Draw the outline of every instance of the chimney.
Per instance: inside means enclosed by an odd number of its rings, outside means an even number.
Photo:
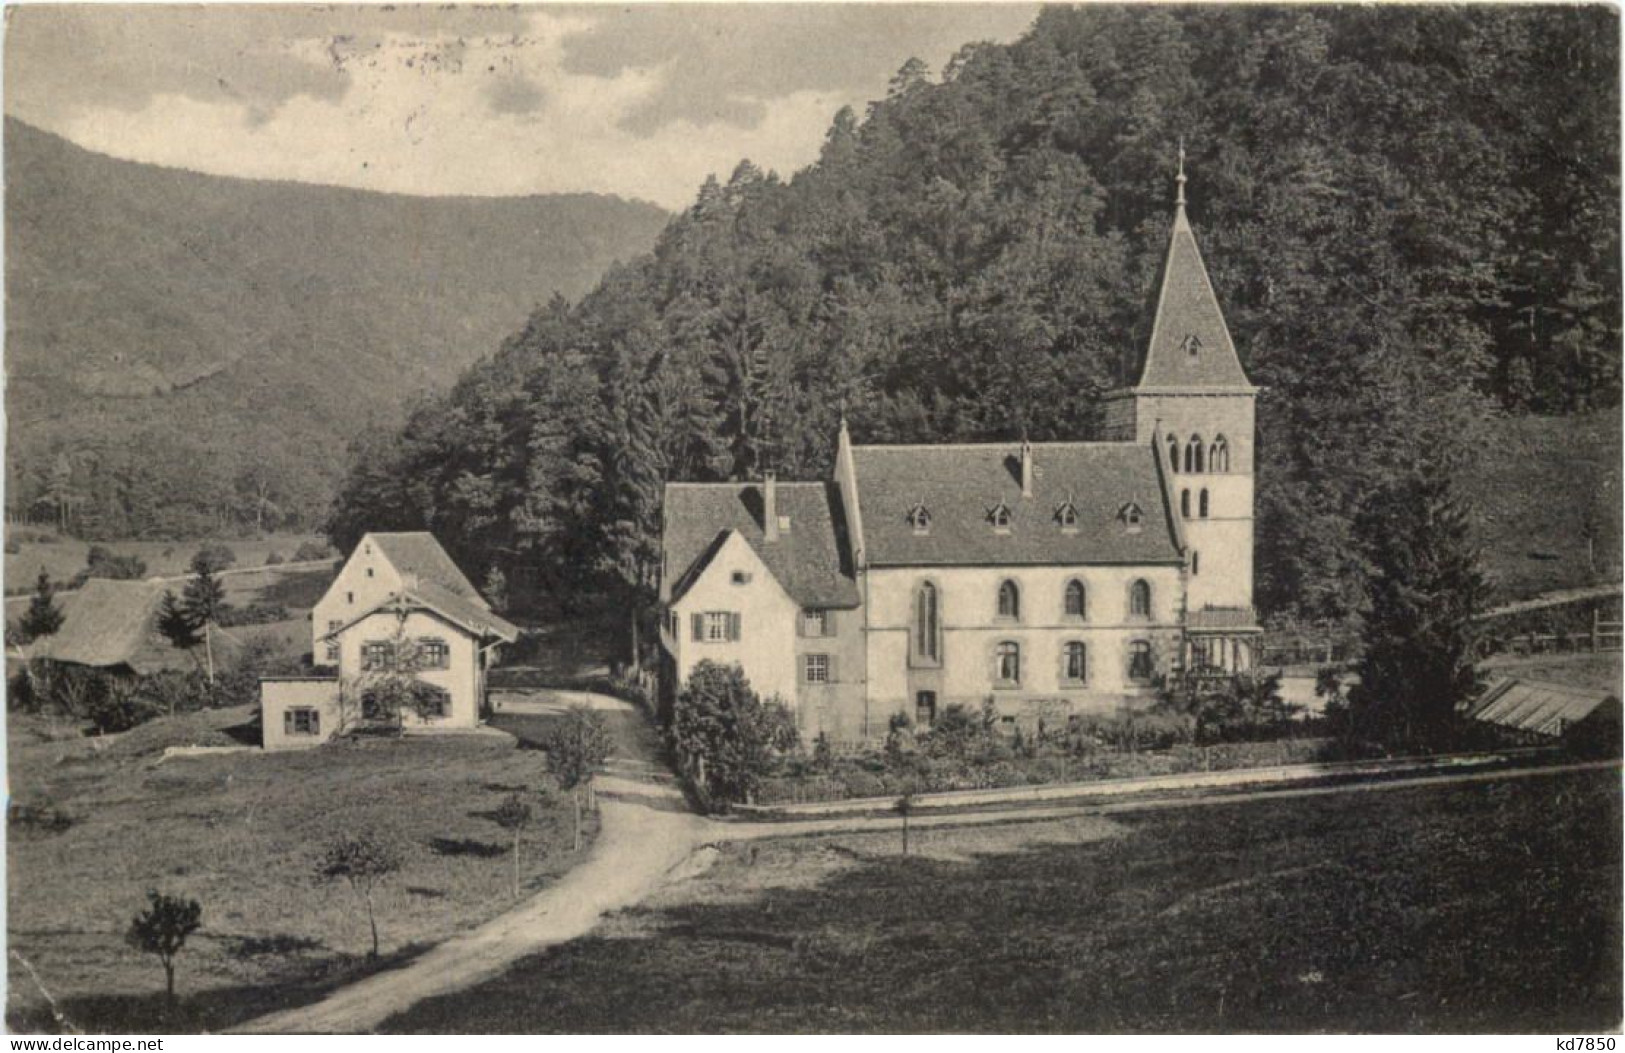
[[[1024,439],[1020,451],[1020,460],[1022,495],[1025,498],[1031,498],[1033,494],[1033,480],[1034,468],[1031,443]]]
[[[776,503],[776,472],[769,471],[764,474],[763,493],[763,518],[764,540],[768,542],[776,542],[779,538],[779,522]]]

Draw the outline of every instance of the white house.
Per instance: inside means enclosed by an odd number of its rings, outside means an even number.
[[[262,680],[263,743],[267,750],[317,745],[368,713],[367,673],[384,672],[399,650],[394,641],[405,639],[416,643],[417,660],[411,675],[432,686],[438,706],[428,714],[404,713],[401,721],[408,730],[473,728],[478,725],[487,676],[499,646],[517,639],[517,628],[493,613],[430,534],[368,534],[358,545],[312,615],[317,625],[313,653],[333,675]]]
[[[893,446],[853,444],[842,421],[832,480],[819,483],[673,483],[666,488],[663,516],[664,689],[675,691],[702,659],[740,664],[760,695],[777,697],[793,709],[804,735],[851,741],[882,735],[896,712],[928,725],[947,704],[992,705],[1006,723],[1060,722],[1069,713],[1149,705],[1161,675],[1247,669],[1258,628],[1253,608],[1254,402],[1257,393],[1242,368],[1186,216],[1182,175],[1150,343],[1132,385],[1107,397],[1104,441]]]

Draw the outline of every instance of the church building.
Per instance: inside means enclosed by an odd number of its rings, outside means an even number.
[[[851,742],[883,736],[894,713],[928,726],[947,705],[992,706],[1007,726],[1057,725],[1074,712],[1112,712],[1153,704],[1162,678],[1247,670],[1258,628],[1253,607],[1255,389],[1243,371],[1185,212],[1183,171],[1150,339],[1133,385],[1107,396],[1104,442],[856,445],[841,423],[832,480],[819,482],[673,483],[666,488],[663,512],[662,634],[668,690],[676,691],[701,660],[740,664],[757,693],[790,707],[804,736]]]

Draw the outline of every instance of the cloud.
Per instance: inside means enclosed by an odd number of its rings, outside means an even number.
[[[503,8],[231,7],[12,8],[6,50],[7,111],[92,149],[127,158],[227,175],[298,180],[408,193],[496,195],[602,191],[683,208],[709,173],[727,174],[742,157],[785,174],[812,161],[835,111],[877,96],[897,66],[914,53],[939,64],[981,26],[1008,24],[1003,36],[1013,36],[1026,22],[1003,7],[866,8],[827,12],[812,5],[755,10],[732,6],[621,8],[570,6]]]

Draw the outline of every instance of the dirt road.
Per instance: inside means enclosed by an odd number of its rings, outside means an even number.
[[[610,697],[574,692],[548,692],[539,700],[508,700],[503,707],[514,712],[544,712],[578,702],[613,713],[619,747],[597,782],[601,813],[600,832],[587,860],[527,902],[472,931],[441,944],[400,969],[376,975],[335,991],[319,1002],[252,1020],[234,1030],[249,1033],[354,1033],[366,1031],[424,998],[456,992],[497,974],[518,959],[587,934],[606,913],[634,905],[667,882],[693,872],[716,853],[695,850],[729,841],[894,830],[901,820],[890,817],[848,817],[775,823],[748,823],[706,819],[692,814],[660,762],[653,732],[631,706]],[[1052,807],[1032,807],[916,817],[910,823],[917,829],[1061,819],[1084,815],[1105,816],[1152,809],[1210,806],[1264,800],[1523,778],[1618,765],[1614,760],[1569,765],[1317,786]]]
[[[622,734],[608,773],[597,778],[601,828],[588,859],[522,905],[469,932],[446,941],[399,969],[383,972],[337,990],[318,1002],[251,1020],[233,1030],[248,1033],[355,1033],[368,1031],[384,1019],[422,999],[462,989],[498,973],[519,958],[586,934],[605,913],[639,902],[692,854],[695,845],[714,838],[710,823],[688,812],[685,801],[659,766],[652,735]],[[565,698],[564,702],[584,701],[599,709],[635,714],[629,705],[603,696]],[[617,724],[639,726],[622,719]]]

